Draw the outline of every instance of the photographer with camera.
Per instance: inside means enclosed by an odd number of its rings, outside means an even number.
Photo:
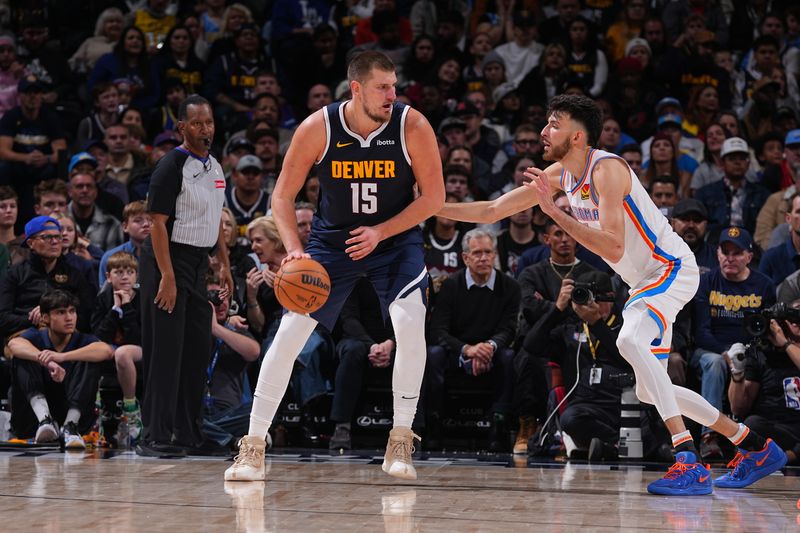
[[[252,407],[251,391],[245,388],[243,380],[245,370],[249,363],[257,360],[260,355],[260,346],[250,333],[245,319],[237,315],[230,315],[231,294],[229,290],[223,288],[217,275],[209,274],[207,281],[207,297],[213,312],[211,323],[212,344],[211,355],[206,372],[206,385],[204,397],[203,431],[211,442],[198,452],[203,453],[223,453],[242,436],[247,434],[249,423],[249,414]]]
[[[746,348],[740,347],[729,360],[731,380],[728,390],[728,397],[733,414],[753,430],[764,436],[772,439],[785,451],[790,463],[796,463],[800,454],[800,300],[796,300],[789,306],[779,303],[759,314],[748,317],[746,329],[758,337]],[[738,454],[734,463],[739,459]]]
[[[562,428],[575,442],[579,448],[589,449],[589,460],[616,459],[620,425],[620,404],[621,388],[614,376],[634,372],[621,356],[617,347],[617,339],[622,319],[613,313],[615,294],[610,277],[605,273],[593,271],[583,273],[574,281],[564,278],[555,305],[536,321],[524,339],[523,348],[529,355],[527,364],[533,364],[540,359],[549,359],[560,364],[566,387],[576,386],[569,396],[568,404],[561,417]]]
[[[753,257],[751,236],[746,230],[736,227],[730,227],[721,232],[717,253],[720,268],[702,275],[694,301],[695,319],[695,349],[689,361],[690,368],[701,377],[701,396],[717,409],[721,409],[728,372],[729,350],[733,344],[746,342],[750,339],[743,327],[746,314],[760,311],[775,303],[775,287],[767,276],[748,267]],[[700,452],[704,459],[723,459],[723,453],[717,441],[718,435],[709,428],[704,426]]]
[[[521,341],[535,322],[555,306],[564,283],[573,284],[575,278],[582,274],[596,269],[587,262],[576,258],[577,241],[552,220],[549,216],[544,223],[543,239],[550,252],[549,257],[524,268],[518,277],[521,293],[521,309],[523,317],[517,337]],[[538,430],[537,418],[545,417],[548,385],[546,361],[537,359],[531,360],[530,354],[524,349],[519,349],[515,355],[514,409],[519,415],[520,428],[514,447],[514,453],[527,453],[529,438]]]

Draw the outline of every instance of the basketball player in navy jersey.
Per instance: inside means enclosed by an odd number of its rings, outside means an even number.
[[[334,103],[312,114],[297,128],[272,197],[272,210],[288,255],[284,262],[310,257],[322,263],[331,277],[331,292],[325,306],[308,316],[290,312],[284,314],[275,338],[262,363],[254,397],[248,434],[240,442],[239,455],[225,473],[225,481],[256,481],[264,479],[265,436],[288,384],[295,359],[318,322],[331,330],[344,303],[357,281],[366,276],[373,283],[384,313],[390,316],[398,341],[393,376],[394,424],[390,434],[382,470],[401,479],[417,479],[411,457],[415,435],[411,430],[424,371],[426,352],[424,333],[427,279],[419,224],[439,210],[444,202],[444,183],[435,134],[422,114],[396,101],[394,63],[382,53],[371,51],[356,56],[347,68],[352,100]],[[320,181],[319,211],[314,217],[308,245],[304,251],[297,232],[295,199],[313,166]]]
[[[672,335],[672,325],[678,312],[695,294],[699,281],[699,273],[692,251],[672,229],[625,161],[614,154],[593,148],[600,134],[601,112],[591,99],[583,96],[559,95],[551,100],[547,124],[541,133],[545,160],[556,162],[544,170],[529,168],[525,175],[533,181],[490,202],[473,202],[469,204],[445,204],[439,215],[461,221],[491,223],[538,204],[562,228],[584,246],[604,259],[630,287],[630,297],[623,310],[623,324],[617,342],[620,352],[631,365],[636,375],[636,393],[641,401],[655,405],[671,434],[677,461],[666,475],[648,486],[648,492],[665,495],[699,495],[713,492],[710,470],[702,464],[681,414],[728,437],[739,449],[733,471],[713,481],[714,486],[728,488],[745,487],[786,465],[786,454],[770,439],[766,440],[742,424],[737,424],[721,413],[694,391],[672,385],[666,370]],[[561,189],[567,193],[574,217],[555,206],[553,197]]]

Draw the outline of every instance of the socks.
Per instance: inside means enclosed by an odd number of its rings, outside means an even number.
[[[740,422],[738,432],[728,439],[738,447],[748,451],[761,451],[765,446],[767,441],[763,437],[751,430],[746,426]]]
[[[29,402],[36,416],[38,421],[41,422],[45,419],[51,416],[47,402],[45,396],[41,394],[36,394],[30,398]]]
[[[700,460],[700,456],[696,449],[690,433],[688,430],[682,432],[672,436],[672,443],[676,453],[685,452],[692,452],[698,460]]]
[[[81,414],[79,409],[73,407],[68,410],[64,423],[65,425],[71,422],[77,425],[77,424],[80,419]]]
[[[123,410],[127,412],[132,412],[138,410],[138,404],[135,398],[123,398]]]

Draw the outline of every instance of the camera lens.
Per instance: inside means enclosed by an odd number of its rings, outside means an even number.
[[[753,314],[745,317],[744,324],[745,329],[750,336],[755,337],[759,337],[766,333],[768,326],[768,321],[762,314]]]
[[[588,288],[582,287],[575,287],[572,293],[572,301],[579,305],[585,305],[589,303],[593,298],[592,292]]]

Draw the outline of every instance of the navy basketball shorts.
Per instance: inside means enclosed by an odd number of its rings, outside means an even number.
[[[427,270],[424,261],[423,245],[416,243],[401,244],[374,251],[362,260],[354,261],[343,251],[332,248],[312,239],[305,251],[325,267],[331,279],[331,292],[325,304],[310,316],[332,332],[344,303],[361,277],[367,277],[371,282],[379,299],[384,319],[388,316],[389,305],[397,299],[407,296],[417,288],[421,290],[423,303],[426,303],[426,290],[428,286]]]

